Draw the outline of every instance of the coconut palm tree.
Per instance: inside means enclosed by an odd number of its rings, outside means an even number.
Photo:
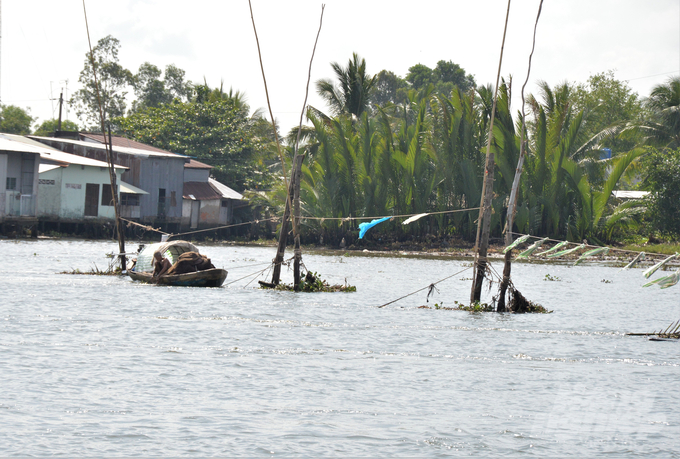
[[[339,63],[333,61],[331,65],[340,86],[336,86],[332,80],[322,79],[317,82],[317,92],[328,104],[333,115],[346,114],[359,118],[363,112],[369,108],[369,100],[371,92],[376,83],[376,77],[366,74],[366,60],[359,57],[357,53],[353,53],[352,57],[348,62],[347,67],[343,68]]]
[[[676,76],[669,79],[667,83],[655,87],[652,91],[650,96],[645,102],[645,106],[650,112],[650,118],[641,124],[640,129],[644,133],[646,143],[663,148],[675,148],[680,147],[680,77]]]

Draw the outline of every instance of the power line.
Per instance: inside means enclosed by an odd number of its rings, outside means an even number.
[[[624,81],[630,81],[637,80],[654,77],[659,76],[661,76],[671,74],[675,74],[679,72],[673,71],[669,71],[671,72],[667,72],[656,74],[639,77],[633,78],[623,78]]]

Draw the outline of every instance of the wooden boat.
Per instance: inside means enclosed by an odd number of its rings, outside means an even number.
[[[152,273],[148,272],[142,272],[128,271],[129,277],[134,280],[161,285],[202,287],[221,287],[227,276],[227,271],[223,269],[215,268],[212,269],[183,274],[171,275],[164,275],[157,279],[157,282],[152,279]]]
[[[223,269],[215,268],[187,273],[179,274],[164,275],[157,279],[153,279],[152,275],[153,271],[153,254],[157,251],[161,252],[171,263],[175,263],[181,254],[187,252],[199,252],[197,248],[189,242],[183,241],[169,241],[165,242],[152,244],[145,246],[139,253],[134,265],[127,270],[128,276],[133,280],[162,285],[181,286],[210,287],[218,287],[222,285],[227,276],[227,271]]]

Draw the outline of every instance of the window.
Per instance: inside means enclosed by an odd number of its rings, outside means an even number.
[[[130,193],[121,193],[121,205],[126,206],[139,206],[139,195]]]
[[[228,207],[228,202],[227,200],[223,200],[221,203],[221,207]]]
[[[112,188],[110,184],[103,184],[102,187],[102,194],[101,205],[104,206],[113,206],[113,201]]]
[[[160,188],[159,187],[158,204],[158,212],[157,216],[160,218],[164,218],[166,215],[166,189]]]
[[[14,177],[7,177],[6,180],[6,189],[9,190],[16,190],[16,178]]]
[[[171,191],[171,206],[173,207],[177,206],[176,196],[176,192],[175,191]]]

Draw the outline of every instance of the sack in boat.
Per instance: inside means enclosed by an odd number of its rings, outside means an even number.
[[[178,259],[168,271],[166,274],[171,275],[190,273],[214,268],[209,258],[196,252],[185,252],[180,255]]]

